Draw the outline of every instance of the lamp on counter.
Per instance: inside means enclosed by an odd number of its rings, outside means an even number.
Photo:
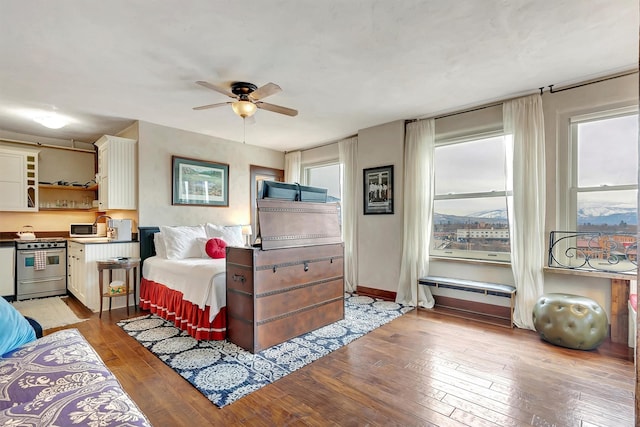
[[[252,234],[252,229],[251,225],[243,225],[242,228],[242,235],[245,236],[245,244],[247,247],[251,246],[250,241],[250,237]]]

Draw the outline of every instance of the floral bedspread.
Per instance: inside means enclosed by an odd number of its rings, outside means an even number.
[[[10,354],[0,358],[0,425],[41,426],[150,426],[149,421],[122,388],[115,376],[109,371],[95,351],[76,328],[56,332],[20,347]]]

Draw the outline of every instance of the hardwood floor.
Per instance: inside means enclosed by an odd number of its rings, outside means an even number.
[[[221,409],[217,408],[186,381],[120,329],[115,322],[127,317],[125,308],[104,312],[101,319],[70,297],[68,303],[80,317],[90,317],[90,320],[74,325],[90,342],[154,426],[250,425],[261,426],[464,426],[634,426],[634,367],[632,349],[606,341],[595,351],[577,351],[554,346],[540,340],[536,332],[498,327],[444,316],[425,310],[414,310],[315,362]],[[146,313],[132,310],[130,318]]]

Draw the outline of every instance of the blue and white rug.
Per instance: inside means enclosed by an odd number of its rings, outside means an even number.
[[[413,309],[393,302],[378,300],[368,297],[345,294],[345,318],[339,321],[254,354],[247,351],[228,341],[198,341],[158,316],[153,314],[117,322],[120,327],[187,380],[218,407],[223,407],[258,389],[275,381],[347,344],[371,331]]]

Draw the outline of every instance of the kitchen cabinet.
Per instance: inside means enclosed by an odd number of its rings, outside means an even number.
[[[79,301],[86,305],[86,296],[85,287],[81,280],[86,277],[85,268],[84,245],[72,242],[69,241],[67,255],[68,260],[67,271],[67,290],[73,294]]]
[[[2,196],[0,199],[0,211],[24,211],[29,212],[38,210],[38,150],[0,147],[0,193]]]
[[[0,247],[0,296],[15,298],[15,278],[14,274],[15,268],[15,248],[13,245],[6,247]]]
[[[105,135],[95,142],[98,149],[98,172],[97,176],[99,208],[100,211],[117,209],[124,210],[137,210],[137,141],[131,139]]]
[[[96,260],[106,260],[117,257],[139,257],[139,242],[97,243],[80,243],[76,241],[68,241],[68,289],[81,303],[94,312],[98,312],[100,307],[100,301],[99,278]],[[126,280],[124,270],[113,270],[113,280]],[[125,308],[125,298],[113,300],[113,308]],[[130,304],[137,303],[138,295],[131,295],[128,299]]]

